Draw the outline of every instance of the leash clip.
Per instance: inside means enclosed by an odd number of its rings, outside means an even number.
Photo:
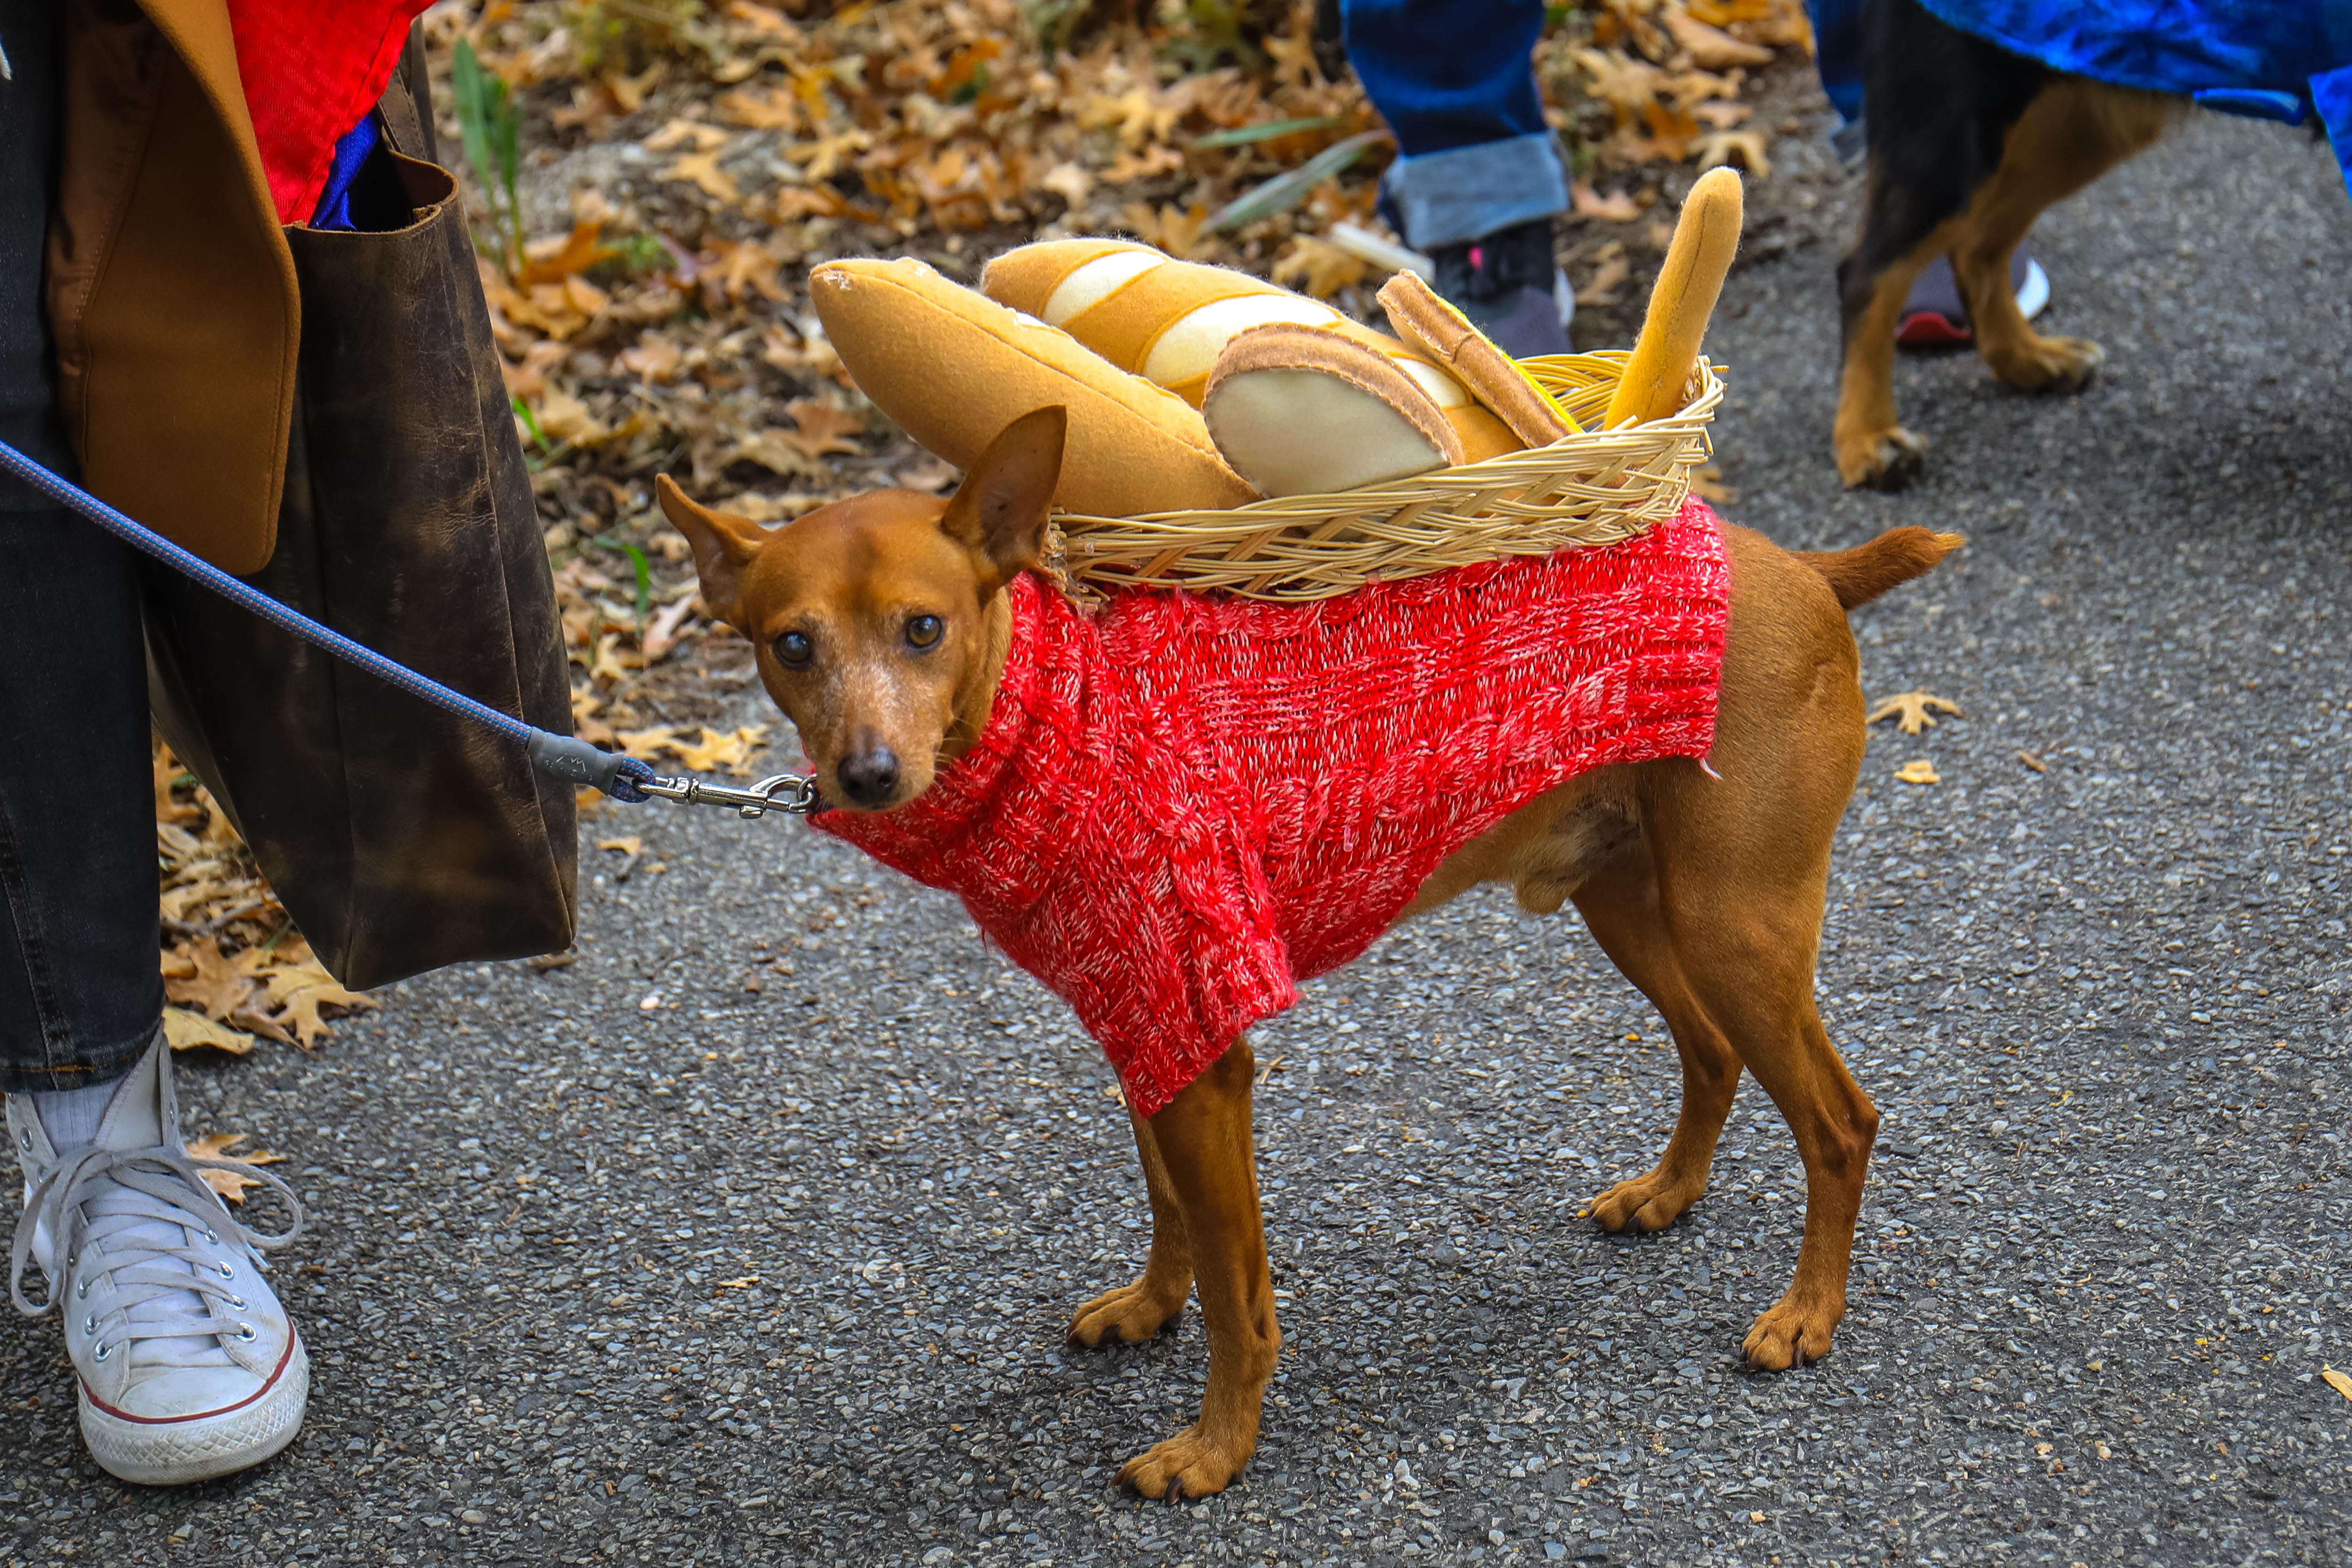
[[[646,795],[661,796],[685,804],[705,804],[735,808],[743,819],[758,819],[772,812],[805,816],[819,808],[814,779],[809,776],[783,773],[761,779],[748,788],[738,788],[687,776],[650,779],[638,785]]]

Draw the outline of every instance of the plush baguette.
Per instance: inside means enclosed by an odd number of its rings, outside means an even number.
[[[1268,496],[1337,492],[1409,476],[1462,461],[1460,437],[1415,381],[1386,355],[1327,327],[1276,323],[1236,333],[1220,353],[1204,394],[1202,415],[1221,451],[1240,474]]]
[[[987,266],[980,286],[992,299],[1066,331],[1114,364],[1145,377],[1199,406],[1220,353],[1236,334],[1273,323],[1322,327],[1351,336],[1363,347],[1390,358],[1423,390],[1456,430],[1467,462],[1518,449],[1525,444],[1475,400],[1459,380],[1436,363],[1327,305],[1236,270],[1176,260],[1135,242],[1094,238],[1041,242],[1003,253]]]
[[[1685,199],[1632,356],[1605,416],[1604,429],[1664,417],[1681,409],[1684,391],[1697,361],[1706,329],[1737,247],[1742,219],[1742,187],[1738,175],[1726,166],[1701,174]]]
[[[1447,369],[1528,447],[1542,447],[1578,431],[1575,423],[1514,359],[1501,351],[1458,310],[1412,271],[1399,271],[1376,295],[1399,339]]]
[[[966,468],[1009,423],[1037,408],[1061,404],[1069,413],[1066,454],[1055,501],[1066,510],[1102,516],[1127,516],[1162,510],[1224,509],[1256,500],[1256,492],[1222,459],[1198,411],[1162,389],[1107,363],[1063,331],[1021,316],[913,260],[854,259],[825,263],[810,272],[812,300],[832,342],[858,388],[921,446],[949,462]]]

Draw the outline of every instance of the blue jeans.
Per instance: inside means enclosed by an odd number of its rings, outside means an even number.
[[[132,1065],[152,1038],[164,1003],[158,966],[158,889],[140,595],[132,553],[106,534],[8,480],[0,480],[0,729],[10,754],[0,773],[0,1093],[68,1088],[114,1078]],[[68,476],[74,468],[55,411],[41,285],[44,237],[57,172],[56,13],[52,0],[0,0],[0,41],[9,55],[14,79],[0,80],[0,439]]]
[[[1556,215],[1568,206],[1567,180],[1555,139],[1546,123],[1530,59],[1546,15],[1542,0],[1341,0],[1345,41],[1351,63],[1370,99],[1397,137],[1400,155],[1383,181],[1383,201],[1407,242],[1424,250],[1465,243],[1511,226]]]

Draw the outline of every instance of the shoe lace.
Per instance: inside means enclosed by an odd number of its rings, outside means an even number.
[[[98,1352],[100,1360],[132,1341],[218,1334],[221,1321],[211,1314],[215,1303],[234,1310],[244,1305],[234,1288],[235,1266],[215,1263],[193,1239],[244,1250],[258,1265],[260,1253],[286,1246],[300,1236],[305,1214],[288,1183],[268,1172],[241,1163],[194,1156],[166,1146],[121,1151],[89,1145],[70,1152],[37,1179],[14,1234],[9,1285],[12,1302],[24,1316],[41,1317],[58,1306],[71,1274],[78,1296],[104,1278],[114,1293]],[[293,1217],[284,1232],[264,1234],[238,1221],[202,1177],[205,1169],[231,1170],[247,1181],[257,1180],[282,1198]],[[37,1234],[42,1230],[64,1242],[66,1266],[47,1275],[47,1295],[36,1302],[23,1288]],[[159,1299],[191,1292],[203,1300],[207,1311],[136,1311]],[[86,1215],[80,1205],[102,1196],[110,1212]],[[181,1238],[176,1244],[157,1240],[157,1222]]]

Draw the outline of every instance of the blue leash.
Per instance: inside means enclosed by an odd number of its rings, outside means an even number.
[[[0,468],[140,551],[313,646],[437,707],[484,727],[524,747],[533,765],[554,779],[595,788],[614,799],[635,804],[654,797],[732,807],[748,819],[773,811],[801,816],[820,808],[812,779],[793,774],[772,775],[744,790],[689,777],[663,777],[643,760],[603,751],[582,740],[541,729],[432,680],[290,608],[142,525],[1,441]]]

